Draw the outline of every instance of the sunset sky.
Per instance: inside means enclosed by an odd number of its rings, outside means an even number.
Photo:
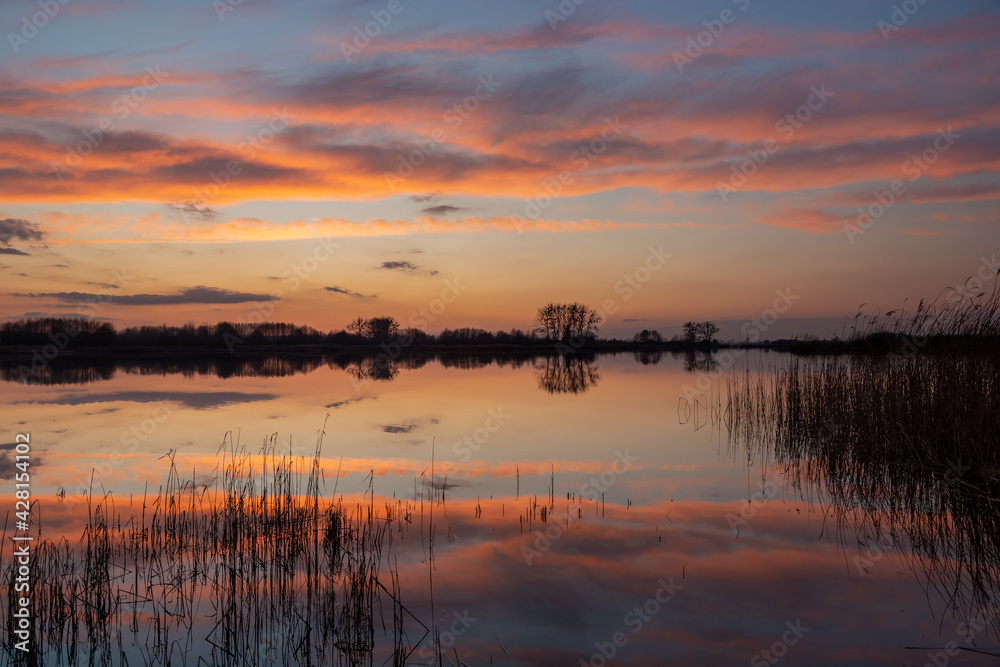
[[[696,2],[568,0],[465,3],[441,0],[269,1],[18,0],[0,3],[0,317],[86,314],[122,325],[270,319],[340,330],[354,316],[390,315],[434,332],[446,327],[529,328],[536,308],[549,301],[582,301],[605,313],[602,335],[623,336],[650,327],[672,336],[687,319],[713,319],[725,325],[720,337],[742,339],[742,325],[781,303],[782,319],[764,337],[837,332],[858,307],[892,309],[939,293],[979,274],[992,289],[1000,231],[1000,4],[995,0],[809,3],[759,0]]]

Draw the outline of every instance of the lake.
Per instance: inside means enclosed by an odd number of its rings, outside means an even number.
[[[30,432],[32,494],[43,537],[65,536],[76,545],[95,499],[111,494],[117,510],[127,517],[174,474],[204,494],[216,488],[227,455],[244,450],[249,466],[262,456],[292,455],[305,472],[320,435],[318,495],[356,507],[397,507],[402,513],[385,532],[380,581],[405,603],[405,613],[392,613],[387,594],[374,604],[374,665],[404,636],[410,664],[429,663],[438,646],[451,664],[572,665],[772,665],[995,664],[997,659],[964,649],[996,647],[996,607],[980,609],[949,595],[945,547],[937,561],[912,543],[905,526],[868,520],[878,509],[878,498],[850,498],[826,486],[821,474],[805,474],[811,459],[737,444],[727,430],[728,372],[771,375],[790,365],[788,354],[754,350],[735,360],[697,353],[644,353],[561,358],[411,356],[389,367],[364,359],[325,359],[123,363],[53,374],[45,384],[0,383],[4,443]],[[150,652],[148,628],[141,622],[111,638],[113,663],[159,662],[212,651],[213,597],[209,593],[187,613],[191,628],[171,631],[173,648]],[[13,488],[14,452],[9,446],[0,462],[3,483]],[[998,560],[977,561],[978,575],[994,582]],[[130,614],[141,604],[122,600]],[[132,571],[122,565],[122,587]]]

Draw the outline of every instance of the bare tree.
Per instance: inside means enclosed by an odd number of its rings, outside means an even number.
[[[697,323],[698,322],[689,321],[683,325],[683,340],[690,343],[710,343],[714,342],[715,336],[721,329],[714,323],[709,321]]]
[[[386,316],[367,319],[365,328],[367,336],[380,343],[388,342],[399,333],[399,323],[392,317]]]
[[[683,335],[686,342],[694,343],[697,342],[699,333],[699,324],[692,321],[689,321],[683,325]]]
[[[596,336],[598,326],[601,320],[596,311],[581,303],[563,304],[555,304],[551,303],[539,309],[536,317],[537,331],[543,334],[546,339],[565,342],[573,338],[591,339]]]
[[[656,330],[651,330],[645,329],[634,335],[633,341],[637,343],[657,343],[662,342],[662,335]]]
[[[709,321],[698,324],[698,333],[702,343],[710,343],[714,342],[715,335],[719,333],[720,329],[715,323]]]
[[[348,332],[357,336],[363,336],[366,331],[366,320],[359,316],[353,320],[347,325],[346,329]]]

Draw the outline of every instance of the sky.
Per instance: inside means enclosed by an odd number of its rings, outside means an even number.
[[[113,0],[6,0],[0,11],[0,318],[74,315],[105,318],[119,326],[276,320],[338,331],[356,316],[388,315],[431,332],[462,326],[529,329],[537,308],[551,301],[581,301],[603,315],[602,335],[621,337],[651,327],[671,337],[687,319],[720,321],[723,339],[838,333],[857,311],[911,307],[971,278],[991,288],[996,276],[1000,213],[1000,2],[993,0],[810,3],[758,0],[699,2],[565,0],[471,4],[438,0],[311,1],[177,0],[169,3]]]

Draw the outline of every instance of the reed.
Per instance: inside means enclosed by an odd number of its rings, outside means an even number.
[[[312,460],[280,454],[276,435],[266,440],[254,456],[228,433],[219,451],[220,463],[212,482],[181,478],[174,453],[166,455],[167,477],[156,492],[125,500],[110,493],[87,502],[87,520],[77,545],[65,538],[37,540],[31,563],[32,605],[34,611],[32,664],[84,665],[175,664],[261,665],[287,664],[320,665],[405,664],[429,629],[401,603],[398,571],[393,571],[388,547],[393,530],[404,532],[415,509],[410,502],[394,501],[377,506],[371,488],[364,503],[321,498],[320,433]],[[14,595],[14,564],[5,561],[0,582],[10,605]],[[0,665],[20,664],[8,632],[0,656]],[[393,622],[387,630],[376,622],[388,607]]]
[[[859,543],[892,542],[899,553],[924,569],[930,589],[939,594],[947,607],[967,615],[986,612],[996,629],[1000,626],[1000,370],[1000,304],[997,292],[947,301],[940,307],[919,306],[914,315],[889,313],[877,330],[866,329],[857,337],[867,348],[854,353],[792,359],[786,368],[731,374],[727,380],[728,400],[723,415],[733,449],[764,465],[782,466],[803,492],[811,490],[826,496],[841,525],[851,527]]]

